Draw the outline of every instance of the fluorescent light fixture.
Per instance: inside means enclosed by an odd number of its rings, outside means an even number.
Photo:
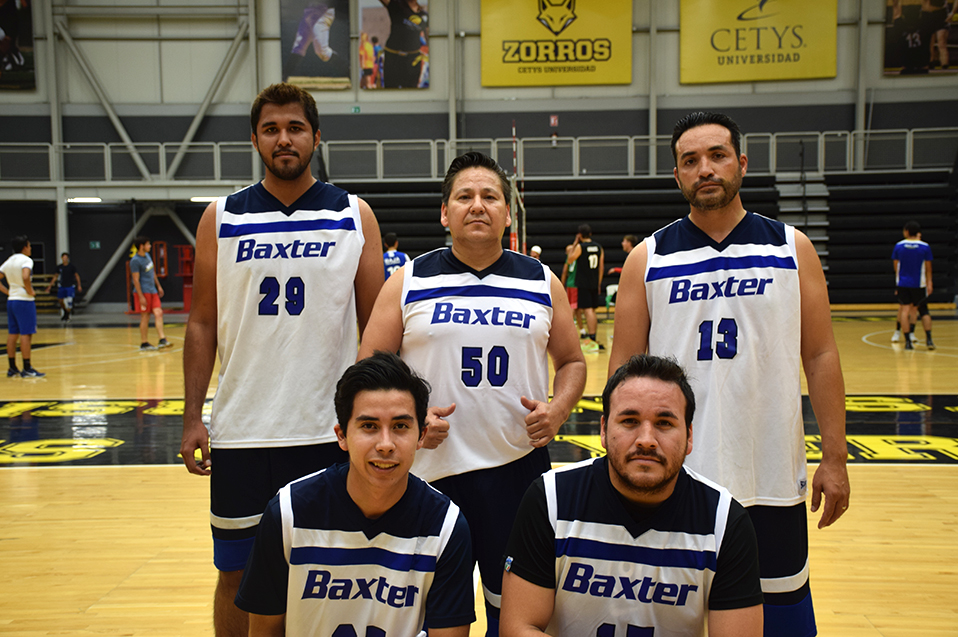
[[[99,197],[73,197],[67,199],[67,203],[101,203],[103,200]]]
[[[207,203],[215,201],[218,198],[215,196],[196,196],[190,198],[190,201],[196,203]]]

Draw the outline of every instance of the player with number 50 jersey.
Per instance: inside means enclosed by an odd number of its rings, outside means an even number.
[[[361,358],[377,350],[398,351],[403,359],[433,385],[432,409],[424,444],[412,469],[459,505],[469,525],[482,580],[487,612],[487,635],[497,635],[502,555],[521,497],[530,483],[551,466],[546,446],[568,416],[584,389],[585,367],[566,294],[558,278],[536,259],[502,249],[503,230],[511,223],[508,179],[493,159],[474,151],[454,159],[443,182],[442,224],[449,228],[453,246],[427,253],[408,263],[387,281],[376,302],[360,351]],[[553,400],[548,398],[549,355],[556,369]]]

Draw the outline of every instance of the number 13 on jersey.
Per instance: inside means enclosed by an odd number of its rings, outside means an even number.
[[[699,348],[697,352],[697,360],[702,361],[712,360],[714,355],[721,359],[731,359],[735,357],[737,351],[738,329],[735,319],[731,318],[724,318],[719,321],[717,330],[714,329],[712,320],[703,321],[698,327],[699,339]],[[713,350],[713,338],[718,337]]]

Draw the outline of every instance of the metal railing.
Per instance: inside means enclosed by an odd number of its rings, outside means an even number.
[[[383,180],[441,179],[452,158],[468,150],[480,150],[497,159],[506,171],[524,178],[569,178],[670,176],[673,165],[668,136],[597,136],[593,137],[564,137],[492,138],[445,140],[324,141],[320,149],[332,182]],[[69,143],[55,146],[47,143],[0,143],[0,186],[50,186],[62,159],[63,183],[73,185],[88,183],[133,184],[174,184],[178,182],[245,183],[252,180],[258,159],[248,141],[236,142],[194,142],[186,145],[184,158],[174,175],[168,169],[182,146],[179,142],[135,144],[131,147],[123,143]],[[742,148],[749,158],[749,173],[773,174],[803,170],[809,173],[868,171],[950,169],[958,155],[958,127],[899,130],[756,133],[745,135]],[[149,171],[150,179],[144,178],[135,155]]]

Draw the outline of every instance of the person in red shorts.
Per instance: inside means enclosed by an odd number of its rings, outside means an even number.
[[[152,246],[150,239],[144,236],[140,236],[133,240],[138,253],[130,261],[131,278],[135,289],[136,308],[141,314],[140,326],[141,342],[140,351],[151,351],[172,346],[165,337],[163,319],[163,313],[160,300],[165,293],[155,273],[154,265],[150,253]],[[155,319],[155,324],[159,339],[157,346],[151,345],[148,340],[149,317],[152,312]]]

